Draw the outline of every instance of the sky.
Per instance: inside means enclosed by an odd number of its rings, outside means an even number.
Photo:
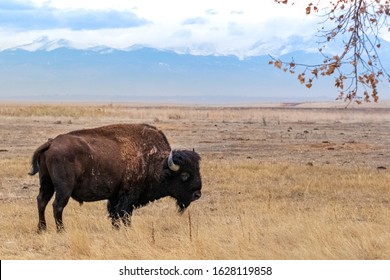
[[[302,48],[315,48],[310,43],[315,29],[313,25],[315,18],[305,15],[305,4],[309,1],[297,1],[293,6],[277,4],[272,0],[196,0],[191,1],[177,0],[72,0],[0,0],[0,51],[18,47],[33,50],[43,37],[46,41],[62,40],[73,47],[82,49],[103,46],[119,49],[125,49],[139,45],[185,53],[207,55],[235,55],[241,58],[265,54],[282,54]],[[291,43],[291,38],[300,37],[299,44]]]

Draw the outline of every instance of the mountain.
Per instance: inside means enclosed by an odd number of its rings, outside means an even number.
[[[38,51],[51,51],[60,48],[73,48],[73,47],[70,41],[64,39],[54,40],[50,40],[47,36],[43,36],[34,40],[30,43],[22,45],[17,46],[11,49],[14,50],[26,50],[31,52]]]
[[[298,101],[333,100],[337,94],[331,79],[321,79],[309,90],[298,84],[296,76],[285,73],[269,64],[270,56],[259,56],[241,59],[235,56],[198,56],[154,49],[140,46],[135,46],[126,50],[118,50],[101,46],[82,50],[71,47],[70,41],[52,41],[42,38],[35,42],[36,51],[29,51],[29,46],[0,52],[0,99],[8,99],[72,101],[134,101],[204,103],[227,103],[265,101]],[[295,52],[284,56],[287,60],[294,56],[295,60],[314,61],[322,58],[317,53]]]

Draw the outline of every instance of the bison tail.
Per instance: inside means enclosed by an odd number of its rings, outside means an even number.
[[[31,161],[32,166],[31,170],[28,174],[31,176],[32,176],[39,172],[39,159],[40,155],[48,149],[49,149],[50,146],[52,142],[52,139],[49,139],[49,140],[38,148],[34,153],[32,159],[32,163]]]

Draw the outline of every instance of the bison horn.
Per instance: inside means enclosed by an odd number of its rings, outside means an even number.
[[[172,171],[176,172],[180,169],[180,165],[175,164],[173,160],[173,158],[172,151],[171,151],[168,158],[168,166]]]

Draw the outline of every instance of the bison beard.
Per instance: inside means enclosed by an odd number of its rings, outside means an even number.
[[[172,151],[164,133],[152,126],[144,124],[118,124],[98,128],[74,131],[61,135],[49,140],[38,148],[35,152],[32,159],[32,171],[28,174],[33,175],[39,172],[40,190],[37,199],[39,220],[38,225],[38,231],[46,230],[45,208],[54,194],[53,210],[58,232],[63,229],[62,213],[70,197],[81,203],[108,199],[107,208],[113,226],[117,228],[120,220],[126,225],[130,225],[130,220],[133,210],[159,198],[169,196],[174,198],[181,213],[194,201],[200,198],[202,185],[199,166],[200,158],[196,151],[178,150]]]

